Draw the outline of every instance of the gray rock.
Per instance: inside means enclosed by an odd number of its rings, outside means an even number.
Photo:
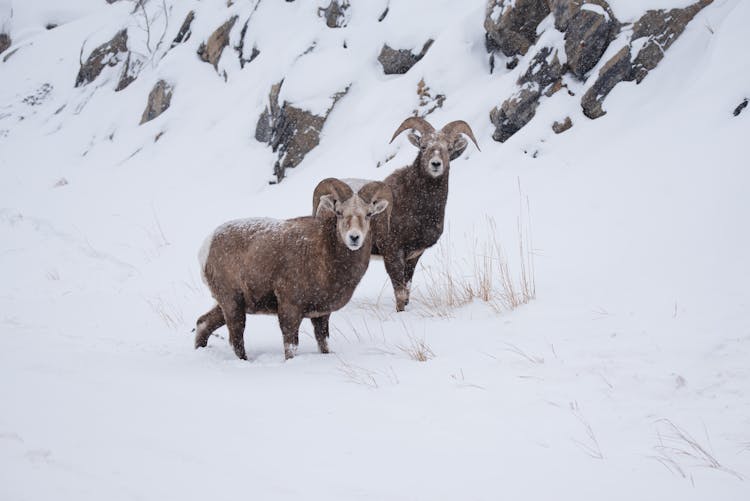
[[[553,131],[557,134],[564,132],[571,128],[573,125],[571,118],[567,115],[562,122],[555,121],[552,126]]]
[[[549,0],[549,6],[555,20],[555,27],[558,31],[565,32],[571,19],[579,10],[584,0]]]
[[[529,122],[534,116],[542,95],[551,95],[559,89],[564,69],[557,54],[557,50],[549,47],[543,47],[532,59],[526,71],[516,82],[521,87],[515,94],[490,112],[490,119],[496,129],[492,137],[497,141],[504,142]]]
[[[537,26],[550,12],[550,7],[547,0],[489,0],[487,5],[484,26],[486,33],[486,45],[488,52],[502,51],[508,57],[525,54],[531,45],[535,43]]]
[[[377,59],[381,64],[385,74],[404,74],[419,61],[423,58],[435,40],[429,39],[423,46],[419,54],[414,54],[411,50],[403,49],[394,49],[387,45],[384,45]]]
[[[349,0],[332,0],[326,8],[318,7],[318,16],[326,18],[326,25],[330,28],[338,28],[346,26],[347,20],[346,12],[350,6]]]
[[[640,83],[650,70],[654,69],[664,56],[664,53],[684,31],[685,27],[695,16],[702,9],[713,2],[713,0],[702,0],[682,9],[672,9],[668,11],[660,10],[649,10],[633,26],[633,34],[631,40],[635,40],[646,37],[647,41],[635,57],[632,78]]]
[[[81,66],[76,79],[75,87],[85,85],[95,80],[106,66],[112,67],[117,65],[125,58],[124,54],[128,52],[127,43],[127,30],[124,29],[119,32],[109,41],[99,46],[92,51],[85,63]]]
[[[201,44],[197,52],[201,60],[212,64],[218,71],[218,63],[224,49],[229,43],[229,33],[239,17],[235,15],[218,28],[211,34],[206,42]]]
[[[597,12],[584,8],[579,9],[570,19],[567,25],[565,33],[565,49],[570,72],[582,81],[585,76],[598,62],[608,46],[615,36],[619,29],[619,24],[609,11],[607,3],[599,0],[599,2],[587,2],[602,8],[602,12]]]
[[[140,71],[143,66],[143,62],[142,58],[129,51],[118,83],[118,84],[114,91],[118,92],[124,89],[134,81],[135,81]]]
[[[647,11],[633,26],[633,33],[628,44],[612,57],[601,69],[596,80],[584,95],[581,102],[584,114],[590,118],[598,118],[606,113],[602,107],[602,103],[611,90],[621,81],[635,81],[639,84],[646,76],[664,58],[664,53],[684,31],[686,26],[700,10],[712,3],[713,0],[701,0],[683,9],[659,10]],[[631,54],[635,41],[645,39],[637,55]]]
[[[187,15],[180,28],[170,47],[170,48],[174,48],[176,46],[189,40],[192,33],[191,29],[192,23],[195,17],[195,13],[191,10]]]
[[[349,87],[333,96],[333,103],[323,116],[316,115],[306,110],[298,108],[287,102],[279,104],[278,100],[280,91],[283,81],[272,86],[269,97],[269,104],[261,114],[257,123],[255,133],[256,140],[269,144],[277,155],[277,160],[274,166],[274,174],[278,183],[285,177],[285,169],[295,167],[301,163],[307,153],[319,144],[321,131],[329,114],[340,98],[348,92]]]
[[[6,50],[10,47],[12,43],[11,39],[9,35],[5,33],[0,33],[0,53],[4,52]]]
[[[626,45],[611,58],[600,70],[597,79],[584,95],[581,102],[584,114],[588,117],[594,119],[604,115],[606,113],[602,108],[602,103],[611,90],[621,81],[628,78],[632,69],[631,64],[631,59],[630,46]]]
[[[159,80],[155,85],[149,94],[147,104],[141,118],[140,125],[154,119],[163,113],[170,105],[173,92],[173,87],[163,80]]]

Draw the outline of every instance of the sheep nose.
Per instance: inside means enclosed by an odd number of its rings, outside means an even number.
[[[360,239],[360,235],[358,234],[353,234],[349,236],[349,239],[352,245],[356,245],[358,244]]]
[[[441,161],[437,160],[433,160],[432,162],[431,160],[431,165],[435,168],[439,168],[441,165]]]

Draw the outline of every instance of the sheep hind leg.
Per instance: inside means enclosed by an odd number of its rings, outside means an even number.
[[[314,329],[316,339],[320,353],[326,354],[329,353],[328,341],[329,333],[329,319],[330,315],[320,316],[322,317],[311,318]]]
[[[225,320],[229,331],[229,340],[237,357],[243,360],[247,360],[244,342],[244,334],[246,318],[246,312],[244,302],[238,297],[227,303],[223,304],[221,308],[224,313]]]
[[[196,325],[195,348],[206,347],[208,342],[208,340],[214,331],[225,324],[224,314],[217,303],[210,311],[203,315],[197,320]]]
[[[285,360],[289,360],[295,356],[299,342],[299,329],[302,319],[302,315],[298,308],[290,305],[280,305],[278,309],[278,318],[283,337]]]

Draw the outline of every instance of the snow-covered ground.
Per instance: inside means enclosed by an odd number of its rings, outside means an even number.
[[[87,87],[73,88],[82,43],[89,51],[134,19],[129,2],[10,2],[0,1],[0,27],[8,27],[18,50],[0,68],[0,499],[342,499],[631,499],[750,500],[750,231],[749,110],[734,118],[732,111],[750,92],[750,2],[718,0],[699,14],[642,84],[620,83],[603,104],[609,114],[593,122],[582,115],[578,99],[559,93],[542,103],[534,120],[504,144],[494,142],[487,112],[511,94],[520,68],[490,75],[484,44],[484,1],[393,1],[383,23],[376,21],[388,2],[354,2],[348,28],[330,30],[315,14],[319,2],[261,2],[247,31],[262,54],[243,69],[228,47],[218,67],[228,81],[194,55],[199,43],[235,12],[247,16],[255,2],[175,2],[169,28],[174,33],[190,8],[197,12],[191,39],[151,65],[125,91],[113,92],[119,70],[107,72]],[[205,350],[193,350],[193,322],[213,304],[200,279],[196,256],[204,236],[223,221],[245,216],[289,217],[309,213],[314,183],[328,176],[381,178],[411,160],[416,152],[404,137],[387,144],[397,125],[418,105],[417,84],[421,78],[447,101],[427,119],[439,126],[456,118],[470,122],[481,145],[452,163],[447,231],[440,246],[425,253],[415,278],[416,298],[398,315],[382,262],[374,259],[352,302],[332,317],[331,355],[318,355],[311,327],[306,321],[298,357],[286,363],[275,317],[249,316],[245,337],[250,361],[237,361],[221,328]],[[515,278],[520,274],[518,217],[533,240],[536,299],[512,311],[477,300],[458,308],[433,308],[425,299],[443,267],[470,280],[495,227]],[[278,185],[268,185],[275,156],[252,136],[272,84],[286,76],[282,98],[313,109],[351,82],[353,86],[328,117],[320,145]],[[376,59],[381,44],[419,48],[428,36],[436,40],[426,57],[405,75],[384,76]],[[152,122],[138,126],[148,93],[159,77],[176,84],[171,108]],[[648,6],[683,6],[686,1],[611,2],[616,14],[634,18]],[[411,359],[408,349],[423,342],[435,356],[424,363]],[[570,114],[573,129],[555,136],[549,124]],[[314,39],[316,50],[299,58]]]

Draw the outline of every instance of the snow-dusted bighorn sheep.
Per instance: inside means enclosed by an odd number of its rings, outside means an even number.
[[[409,132],[408,139],[419,151],[413,163],[392,173],[383,182],[391,188],[393,195],[393,205],[390,229],[381,221],[373,223],[373,254],[382,255],[387,272],[393,285],[397,311],[403,311],[409,300],[411,281],[418,261],[423,252],[437,242],[443,231],[445,210],[448,194],[450,161],[460,157],[469,143],[460,134],[468,136],[479,149],[477,142],[469,125],[461,120],[450,122],[437,132],[424,118],[410,117],[403,121],[392,137],[391,142],[405,130],[410,129],[419,133]],[[350,184],[368,182],[364,180],[348,180]]]
[[[235,354],[242,359],[246,358],[243,336],[246,313],[277,314],[283,336],[285,359],[293,358],[298,344],[298,330],[303,318],[311,318],[320,353],[328,353],[329,316],[348,302],[368,266],[372,245],[371,220],[388,226],[392,205],[391,189],[382,182],[369,182],[355,192],[339,179],[330,178],[320,182],[315,191],[316,215],[285,220],[249,219],[228,222],[221,226],[206,240],[200,255],[203,277],[218,305],[197,320],[195,348],[205,347],[212,332],[226,323]]]

